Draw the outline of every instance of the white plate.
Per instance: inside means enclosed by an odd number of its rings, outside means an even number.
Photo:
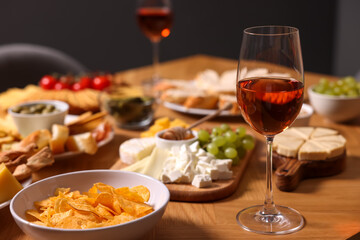
[[[32,183],[32,178],[30,177],[20,182],[24,188],[28,186]],[[5,202],[0,204],[0,209],[4,208],[10,204],[11,200],[11,199]]]
[[[209,109],[191,108],[187,108],[181,105],[173,103],[167,102],[163,102],[163,105],[167,108],[180,112],[185,113],[197,115],[208,115],[213,113],[218,110],[216,109]],[[237,117],[242,115],[240,114],[231,114],[230,111],[224,111],[219,115],[222,116],[228,116]]]
[[[58,160],[70,158],[84,153],[82,152],[65,152],[63,153],[54,155],[55,160]],[[114,137],[114,131],[112,130],[105,139],[97,143],[98,147],[99,148],[105,145],[111,141]],[[64,120],[65,124],[67,124],[79,116],[76,115],[67,115]]]

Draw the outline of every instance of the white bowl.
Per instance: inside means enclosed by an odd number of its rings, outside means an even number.
[[[47,129],[51,130],[52,124],[64,124],[64,120],[70,106],[66,102],[51,100],[40,100],[38,101],[32,101],[16,105],[8,109],[8,113],[11,115],[20,134],[24,137],[37,130],[43,129]],[[50,104],[60,111],[44,114],[24,114],[13,112],[12,109],[17,106],[24,106],[32,105],[36,104]]]
[[[343,122],[354,119],[360,115],[360,97],[333,96],[324,94],[317,93],[312,90],[314,86],[310,86],[308,90],[309,99],[311,104],[317,113],[325,117],[334,122]]]
[[[189,145],[190,145],[197,140],[197,133],[194,131],[192,131],[192,133],[194,137],[190,139],[184,140],[169,140],[159,137],[168,129],[156,133],[155,138],[156,147],[166,149],[170,149],[175,146],[179,146],[179,147],[184,144]]]
[[[15,195],[10,204],[10,211],[18,226],[28,235],[33,239],[40,240],[75,240],[84,239],[88,240],[139,239],[151,230],[161,218],[166,208],[170,195],[169,191],[164,184],[157,180],[147,176],[138,173],[115,170],[89,170],[69,173],[55,176],[39,181],[22,190]],[[34,224],[26,220],[25,215],[25,211],[34,208],[33,201],[38,201],[53,196],[56,188],[61,187],[69,187],[73,190],[88,191],[92,185],[97,182],[102,182],[116,188],[121,187],[131,187],[139,185],[143,185],[149,189],[150,193],[150,198],[148,202],[154,209],[154,212],[133,221],[117,225],[107,227],[87,229],[65,229],[46,227]]]
[[[310,119],[313,114],[314,110],[310,105],[304,103],[302,106],[301,110],[299,114],[295,120],[292,125],[293,127],[296,126],[308,126],[309,124]]]

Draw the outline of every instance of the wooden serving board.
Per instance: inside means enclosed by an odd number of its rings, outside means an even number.
[[[233,175],[232,179],[226,180],[221,180],[213,181],[211,187],[205,188],[197,188],[189,184],[165,184],[170,192],[170,200],[174,201],[195,202],[204,202],[213,201],[225,198],[235,192],[242,177],[250,159],[253,152],[255,148],[247,153],[244,158],[240,160],[239,165],[232,167]],[[110,168],[116,170],[118,170],[126,166],[127,166],[119,160]]]
[[[273,163],[275,170],[275,183],[279,190],[284,191],[294,191],[303,179],[311,178],[324,177],[331,176],[339,173],[345,169],[346,161],[346,150],[342,155],[332,158],[325,160],[302,161],[295,158],[285,157],[278,154],[274,152],[273,157]]]

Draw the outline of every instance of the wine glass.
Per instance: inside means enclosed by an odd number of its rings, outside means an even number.
[[[137,5],[136,15],[138,24],[141,30],[144,34],[151,42],[153,46],[153,65],[154,71],[152,79],[152,83],[156,83],[160,78],[158,66],[159,62],[159,43],[162,38],[169,36],[173,20],[173,15],[170,3],[170,0],[138,0]]]
[[[298,28],[283,26],[261,26],[244,29],[244,31],[239,60],[237,78],[237,100],[244,118],[253,129],[265,136],[267,148],[266,165],[266,191],[264,204],[249,207],[242,210],[236,216],[238,224],[246,230],[263,234],[286,234],[300,230],[304,224],[304,219],[299,212],[291,208],[274,204],[272,182],[272,145],[274,136],[288,128],[296,118],[302,106],[304,86],[303,67],[299,33]]]

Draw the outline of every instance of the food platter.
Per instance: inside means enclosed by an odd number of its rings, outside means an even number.
[[[178,112],[196,115],[200,115],[203,116],[207,115],[212,114],[218,110],[216,109],[210,109],[192,108],[187,108],[181,105],[173,103],[167,102],[163,102],[163,105],[167,108]],[[222,113],[220,113],[220,116],[233,117],[238,117],[242,115],[240,114],[231,114],[230,111],[222,111]]]
[[[28,186],[32,183],[32,178],[30,177],[20,182],[24,188]],[[11,200],[12,199],[9,200],[5,202],[0,204],[0,209],[7,207],[10,204]]]
[[[65,152],[63,153],[54,155],[55,160],[59,160],[66,159],[83,154],[85,154],[82,152]],[[115,133],[114,135],[114,131],[111,131],[104,140],[101,141],[97,143],[98,148],[99,148],[107,144],[111,141],[113,140]]]

